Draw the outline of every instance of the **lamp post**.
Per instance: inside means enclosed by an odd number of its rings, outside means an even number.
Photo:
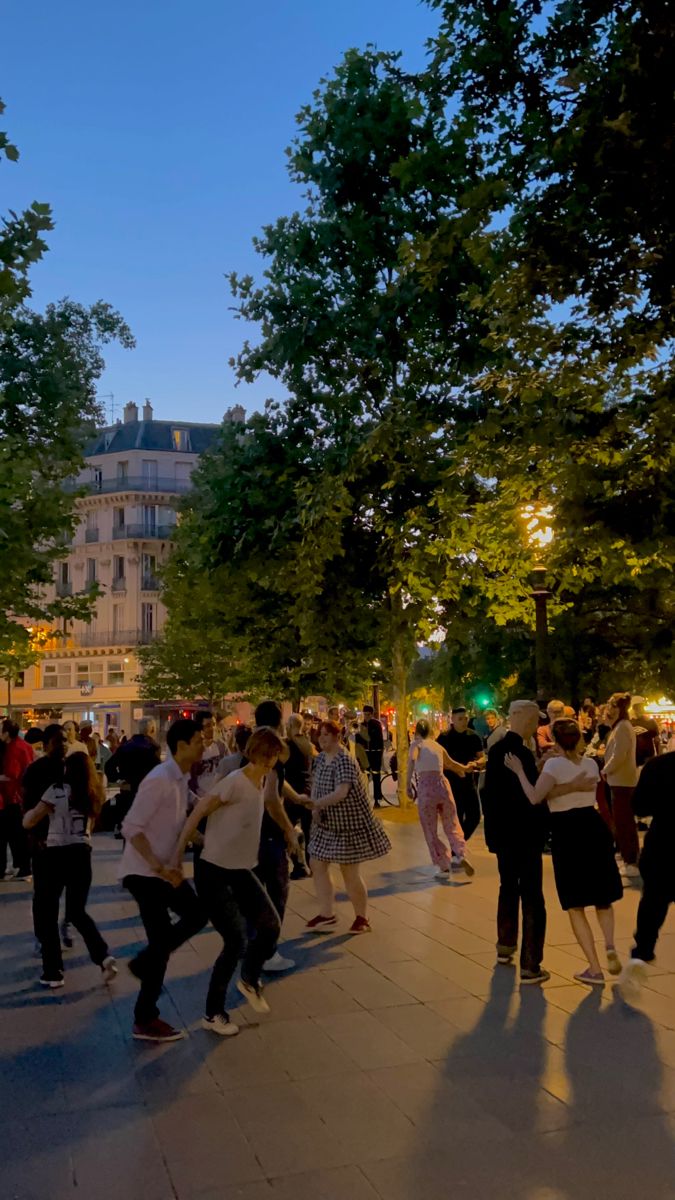
[[[534,552],[536,562],[531,575],[532,589],[531,596],[535,604],[535,666],[537,701],[541,704],[546,703],[551,694],[551,678],[548,631],[548,602],[552,594],[547,583],[547,571],[543,559],[544,553],[553,541],[553,508],[546,504],[537,503],[524,506],[522,513],[525,526],[527,539]]]
[[[374,717],[380,719],[380,694],[379,671],[382,663],[378,660],[374,660],[372,664],[373,668],[372,685],[372,703],[374,711]]]

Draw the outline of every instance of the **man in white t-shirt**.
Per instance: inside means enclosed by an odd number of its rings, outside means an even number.
[[[168,757],[143,779],[122,827],[125,844],[119,876],[137,902],[149,943],[128,965],[141,984],[134,1015],[133,1037],[139,1041],[166,1042],[182,1039],[184,1033],[160,1019],[157,1005],[170,955],[184,942],[201,930],[206,923],[206,916],[192,886],[183,878],[182,870],[175,862],[176,846],[185,822],[188,809],[188,781],[190,770],[202,754],[202,735],[193,720],[179,719],[170,724],[167,734]],[[172,924],[170,912],[176,913],[180,919]]]

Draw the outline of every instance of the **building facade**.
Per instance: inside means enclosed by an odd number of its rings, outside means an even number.
[[[76,502],[81,521],[70,545],[57,565],[53,587],[59,595],[80,593],[97,584],[101,590],[93,622],[70,621],[62,636],[46,644],[39,663],[25,673],[22,686],[13,688],[13,708],[22,710],[25,722],[72,718],[90,721],[103,733],[111,726],[129,733],[145,711],[139,697],[137,649],[157,637],[167,617],[160,595],[158,570],[170,553],[180,500],[191,487],[191,477],[200,455],[214,442],[220,426],[155,420],[151,404],[146,401],[140,414],[135,402],[125,405],[123,421],[100,431],[86,452],[86,466],[74,486],[88,489]],[[243,409],[226,414],[231,419],[243,419]]]

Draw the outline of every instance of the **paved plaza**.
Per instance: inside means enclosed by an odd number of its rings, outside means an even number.
[[[224,1041],[199,1029],[208,974],[219,940],[207,931],[179,951],[170,964],[161,1013],[191,1031],[188,1040],[160,1048],[130,1040],[135,983],[124,964],[143,937],[134,904],[115,881],[120,843],[97,837],[91,911],[121,962],[118,981],[106,991],[78,939],[66,958],[66,990],[47,995],[35,985],[39,971],[31,933],[29,888],[18,884],[0,884],[1,1199],[9,1200],[316,1200],[411,1200],[416,1199],[590,1200],[675,1197],[675,914],[671,911],[639,1010],[623,1005],[610,984],[592,993],[571,981],[582,960],[554,893],[550,859],[544,862],[549,920],[545,964],[553,975],[545,988],[519,988],[515,969],[494,967],[496,868],[478,836],[471,842],[477,877],[447,885],[435,882],[418,825],[388,822],[394,852],[370,869],[372,936],[303,937],[303,921],[316,911],[310,883],[293,884],[283,952],[297,958],[297,970],[268,984],[272,1015],[256,1019],[234,992],[231,1010],[242,1034]],[[631,889],[617,908],[620,953],[629,947],[639,893]],[[352,916],[341,903],[345,931]]]

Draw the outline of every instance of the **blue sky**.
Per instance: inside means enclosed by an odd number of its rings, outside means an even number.
[[[300,194],[287,180],[284,150],[294,135],[294,115],[347,48],[374,42],[382,49],[403,49],[407,66],[420,65],[437,17],[417,0],[155,0],[119,0],[113,5],[90,0],[5,0],[0,57],[0,93],[7,106],[3,124],[22,153],[18,165],[1,164],[0,213],[38,200],[51,203],[57,224],[48,256],[33,272],[35,306],[66,295],[86,303],[102,297],[118,307],[132,327],[139,345],[133,353],[112,349],[99,392],[114,394],[118,415],[127,400],[151,397],[157,418],[219,420],[230,403],[242,402],[250,411],[280,390],[273,380],[236,388],[228,360],[242,342],[246,329],[229,310],[231,302],[224,274],[229,270],[260,272],[250,241],[262,224],[299,206]]]

